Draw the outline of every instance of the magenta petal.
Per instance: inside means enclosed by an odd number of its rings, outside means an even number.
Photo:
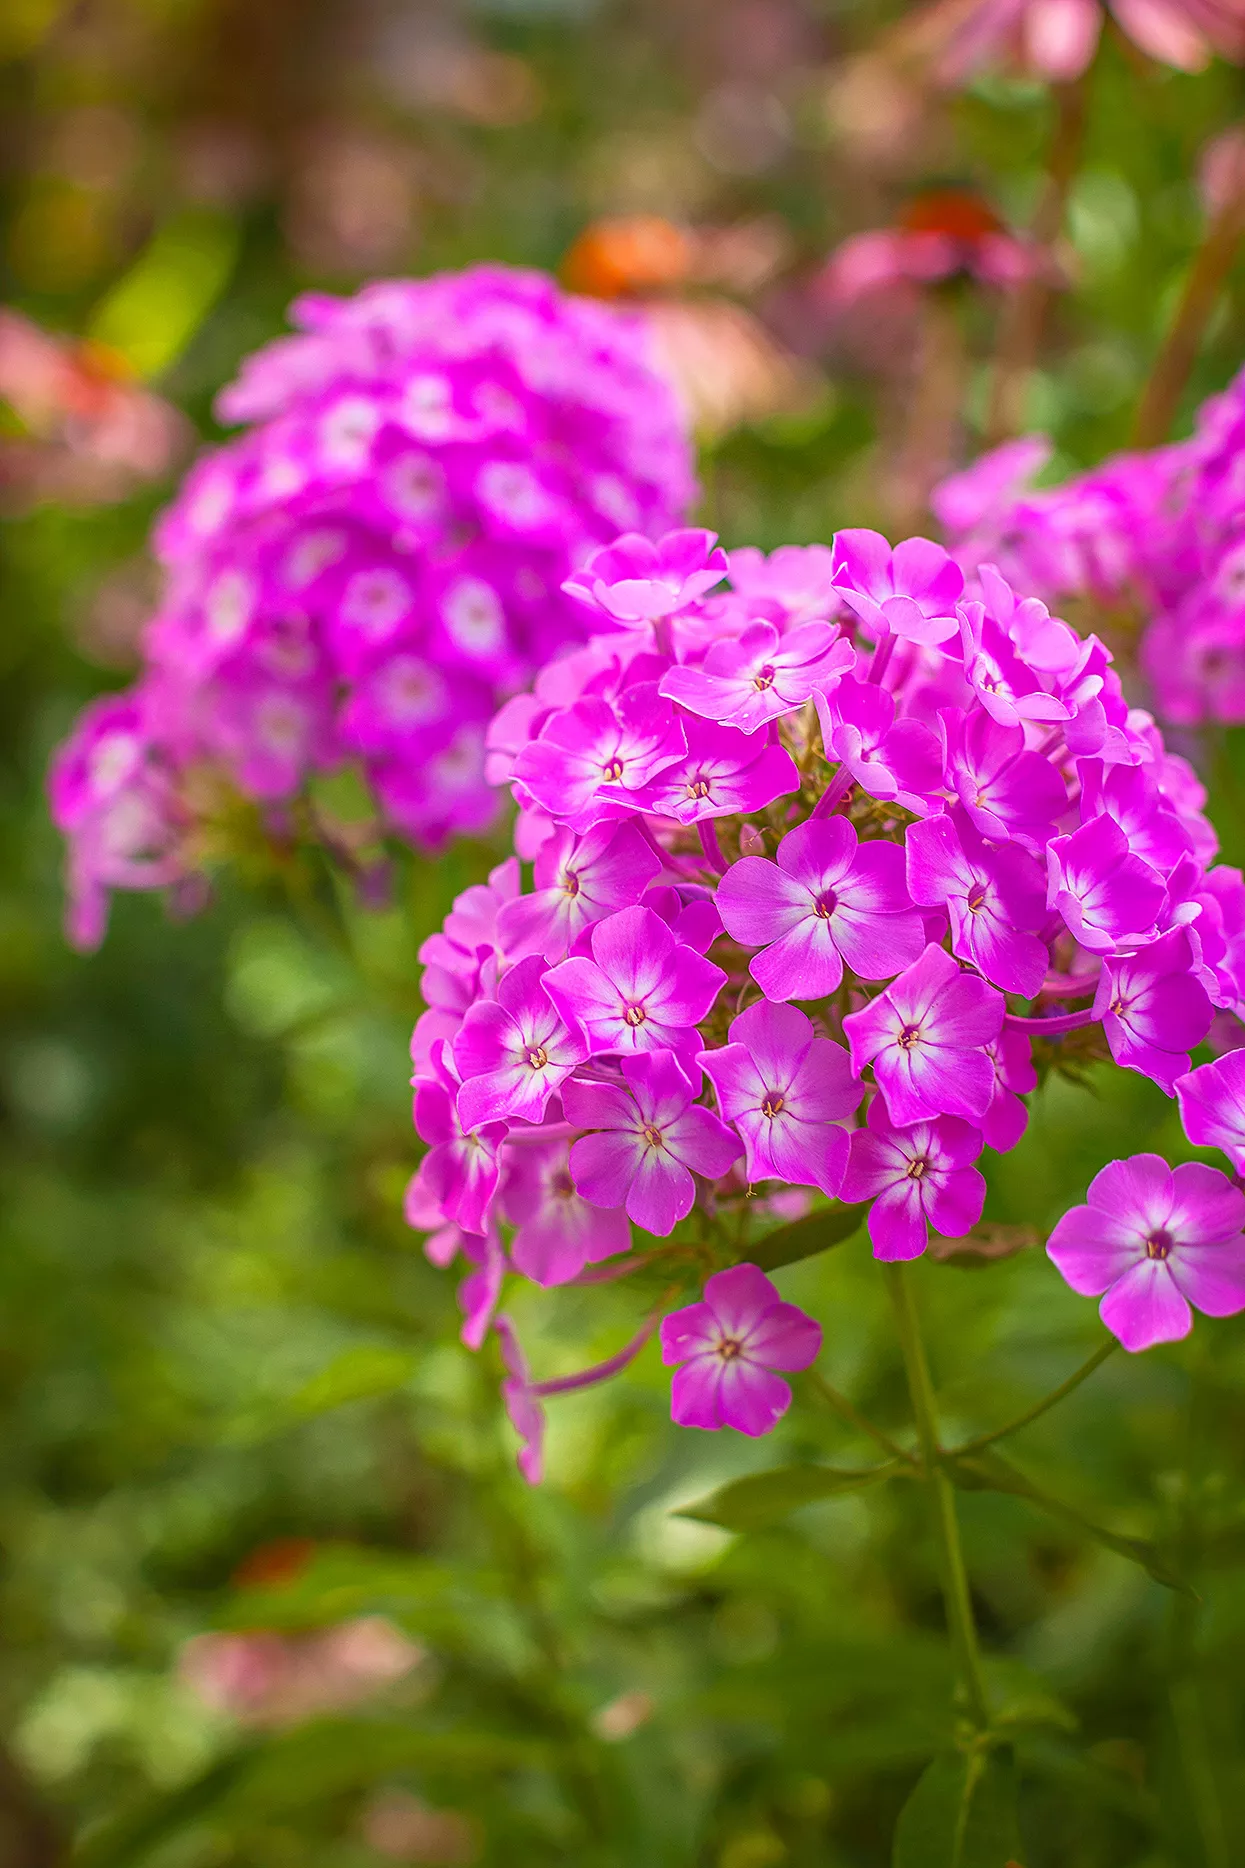
[[[1074,1206],[1059,1219],[1048,1240],[1047,1252],[1066,1282],[1080,1295],[1100,1295],[1108,1289],[1144,1256],[1144,1244],[1130,1215],[1108,1216],[1098,1206]]]
[[[704,1287],[704,1300],[717,1318],[724,1334],[742,1340],[761,1314],[781,1301],[777,1288],[756,1266],[746,1263],[731,1267],[710,1277]]]
[[[741,1356],[723,1364],[718,1389],[718,1407],[723,1424],[752,1437],[757,1437],[769,1432],[790,1407],[791,1391],[787,1383],[775,1374]]]
[[[625,1203],[628,1216],[646,1231],[662,1237],[668,1236],[677,1222],[690,1213],[695,1197],[695,1183],[688,1169],[663,1149],[644,1148],[631,1153],[630,1185],[626,1193]]]
[[[694,1356],[707,1353],[719,1340],[720,1332],[714,1313],[706,1303],[700,1302],[682,1308],[664,1317],[659,1328],[663,1362],[669,1367]]]
[[[1191,1331],[1193,1319],[1189,1304],[1177,1288],[1167,1264],[1158,1260],[1143,1258],[1114,1283],[1100,1304],[1100,1314],[1104,1323],[1129,1352],[1141,1351],[1158,1343],[1179,1340]]]
[[[928,1239],[927,1223],[915,1182],[902,1182],[880,1194],[875,1200],[868,1217],[868,1230],[876,1259],[887,1262],[912,1260],[924,1252]]]
[[[1210,1244],[1181,1244],[1174,1249],[1167,1263],[1176,1287],[1192,1305],[1207,1315],[1217,1317],[1233,1315],[1245,1308],[1245,1238],[1238,1236],[1229,1240]]]
[[[821,1349],[822,1333],[820,1325],[796,1306],[779,1302],[765,1312],[745,1339],[744,1353],[747,1358],[768,1368],[793,1371],[805,1369],[815,1360]]]
[[[676,1371],[672,1383],[672,1418],[677,1425],[716,1431],[724,1425],[719,1402],[719,1393],[725,1364],[715,1353],[697,1356]]]

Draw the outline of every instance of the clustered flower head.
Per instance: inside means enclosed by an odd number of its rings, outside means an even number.
[[[465,1339],[483,1342],[509,1269],[545,1287],[626,1274],[634,1226],[650,1243],[630,1264],[711,1271],[702,1300],[661,1323],[664,1359],[677,1366],[675,1417],[691,1425],[766,1432],[791,1398],[781,1374],[808,1366],[821,1338],[748,1258],[794,1190],[863,1208],[877,1258],[916,1258],[930,1235],[965,1236],[983,1214],[982,1152],[1016,1146],[1040,1072],[1111,1058],[1228,1127],[1245,1152],[1245,1080],[1218,1088],[1189,1066],[1215,1015],[1245,1012],[1245,879],[1219,864],[1197,777],[1123,695],[1110,655],[982,564],[970,595],[958,564],[936,543],[844,530],[830,546],[724,553],[705,532],[680,531],[657,542],[625,536],[587,562],[567,585],[594,618],[594,633],[503,706],[489,730],[490,774],[518,803],[514,855],[463,896],[423,949],[425,1011],[413,1035],[416,1128],[430,1146],[407,1201],[437,1263],[465,1258]],[[1156,1194],[1110,1253],[1069,1217],[1062,1236],[1107,1255],[1095,1265],[1051,1245],[1075,1289],[1118,1292],[1103,1314],[1131,1348],[1170,1334],[1187,1298],[1213,1312],[1245,1276],[1245,1242],[1224,1175],[1176,1170],[1166,1207]],[[656,1325],[656,1312],[627,1350],[583,1374],[534,1382],[509,1317],[501,1320],[508,1407],[525,1440],[524,1471],[539,1475],[542,1399],[622,1368]],[[1176,1282],[1159,1315],[1152,1276],[1118,1280],[1146,1252]]]
[[[939,487],[932,502],[958,560],[970,570],[984,560],[996,564],[1015,582],[1059,605],[1077,601],[1112,615],[1123,640],[1140,633],[1139,661],[1161,718],[1179,725],[1245,721],[1245,492],[1239,472],[1245,438],[1245,373],[1204,406],[1189,440],[1121,456],[1058,486],[1035,488],[1030,483],[1050,456],[1042,436],[1006,443]]]
[[[102,937],[108,888],[160,887],[192,871],[209,779],[243,794],[276,817],[316,774],[352,762],[366,774],[383,828],[426,846],[489,825],[498,803],[483,777],[485,728],[499,701],[585,628],[589,612],[561,587],[570,570],[621,529],[658,536],[679,519],[693,492],[689,449],[671,389],[650,363],[644,329],[634,314],[566,295],[543,275],[483,265],[457,275],[372,284],[347,301],[312,293],[292,308],[299,331],[260,350],[218,400],[221,417],[249,428],[198,463],[156,531],[165,595],[145,637],[146,669],[133,692],[90,709],[60,756],[52,783],[56,819],[70,840],[71,930],[83,945]]]

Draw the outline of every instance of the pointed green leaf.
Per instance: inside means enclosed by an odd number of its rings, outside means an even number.
[[[899,1817],[894,1840],[893,1868],[1003,1868],[1019,1858],[1020,1847],[1017,1823],[1015,1769],[1009,1751],[953,1753],[935,1759],[922,1774]]]
[[[804,1464],[794,1464],[751,1475],[729,1483],[703,1499],[681,1509],[675,1515],[737,1531],[756,1531],[782,1519],[795,1509],[820,1500],[862,1490],[893,1476],[906,1476],[908,1469],[901,1461],[892,1461],[870,1468],[842,1469]]]
[[[863,1220],[863,1210],[856,1206],[836,1204],[818,1209],[798,1220],[778,1228],[761,1239],[750,1254],[750,1262],[767,1272],[820,1253],[849,1239],[859,1230]]]
[[[997,1491],[1024,1499],[1071,1524],[1098,1543],[1144,1568],[1155,1581],[1182,1593],[1193,1594],[1188,1582],[1174,1570],[1157,1545],[1149,1540],[1116,1533],[1085,1516],[1078,1509],[1037,1486],[994,1449],[985,1449],[970,1456],[945,1455],[942,1463],[956,1485],[963,1489]]]

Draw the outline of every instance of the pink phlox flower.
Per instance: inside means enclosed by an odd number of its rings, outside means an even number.
[[[1068,803],[1066,785],[1052,763],[1040,753],[1026,749],[1023,727],[1001,725],[983,710],[966,713],[957,708],[943,708],[938,714],[946,782],[983,838],[998,842],[1013,840],[1040,854]]]
[[[537,738],[518,753],[514,772],[534,800],[554,818],[578,830],[590,829],[595,822],[624,815],[635,794],[686,753],[686,735],[668,700],[661,698],[653,682],[644,682],[624,691],[613,704],[601,698],[589,698],[549,717]]]
[[[750,962],[750,971],[770,1000],[815,999],[835,990],[842,979],[844,961],[861,978],[887,978],[917,958],[923,944],[923,923],[907,895],[901,847],[879,839],[860,844],[854,827],[842,816],[808,820],[782,838],[775,860],[745,856],[727,871],[718,887],[717,903],[728,933],[744,945],[763,948]]]
[[[990,616],[980,602],[967,601],[959,606],[964,672],[971,687],[991,717],[1004,726],[1014,726],[1026,720],[1041,722],[1066,721],[1071,709],[1042,686],[1035,672],[1026,664],[1003,628]]]
[[[509,1119],[536,1122],[542,1121],[548,1101],[570,1072],[589,1056],[588,1038],[556,1008],[541,983],[548,964],[535,954],[518,962],[498,980],[496,1001],[482,1000],[469,1008],[453,1041],[454,1064],[463,1081],[457,1095],[458,1114],[466,1130]]]
[[[774,1284],[756,1267],[743,1263],[712,1275],[705,1284],[703,1300],[671,1314],[661,1321],[662,1362],[677,1369],[672,1386],[672,1414],[676,1424],[712,1430],[729,1427],[754,1437],[769,1432],[790,1407],[791,1391],[775,1370],[796,1371],[809,1367],[821,1350],[821,1326],[795,1306],[783,1302]]]
[[[670,532],[656,542],[632,532],[591,555],[583,566],[563,583],[562,589],[616,621],[630,626],[672,616],[702,597],[728,574],[727,553],[716,547],[716,534],[695,527]]]
[[[796,1186],[815,1186],[832,1198],[837,1197],[847,1159],[848,1135],[841,1125],[859,1105],[863,1091],[841,1046],[815,1034],[811,1021],[795,1007],[761,1002],[734,1018],[725,1047],[700,1053],[698,1061],[713,1084],[722,1113],[744,1139],[748,1182],[774,1179]]]
[[[459,1081],[450,1066],[450,1053],[443,1041],[432,1046],[432,1075],[415,1081],[414,1116],[417,1133],[431,1146],[417,1173],[421,1191],[436,1204],[445,1219],[455,1223],[466,1233],[481,1234],[497,1186],[499,1171],[498,1154],[508,1128],[504,1122],[491,1122],[469,1131],[461,1122],[456,1103]]]
[[[930,508],[939,522],[956,540],[958,561],[974,565],[981,562],[988,545],[979,551],[973,542],[979,533],[992,540],[996,524],[1009,510],[1019,492],[1031,482],[1050,459],[1054,447],[1048,436],[1031,434],[1008,441],[978,457],[968,467],[944,479],[931,493]]]
[[[1090,1183],[1086,1205],[1073,1207],[1057,1222],[1048,1242],[1047,1252],[1069,1285],[1081,1295],[1104,1297],[1099,1310],[1105,1324],[1129,1352],[1185,1337],[1192,1327],[1192,1306],[1210,1316],[1228,1316],[1245,1308],[1245,1195],[1217,1170],[1196,1162],[1171,1167],[1158,1155],[1145,1153],[1108,1164]]]
[[[577,1191],[569,1162],[570,1143],[566,1138],[544,1141],[534,1136],[508,1147],[498,1201],[502,1216],[517,1228],[510,1245],[510,1257],[515,1269],[546,1289],[575,1279],[588,1264],[595,1264],[630,1249],[630,1228],[623,1212],[592,1205]]]
[[[688,744],[685,759],[668,766],[634,798],[637,809],[687,825],[715,817],[759,811],[782,796],[799,790],[800,776],[790,754],[774,739],[772,728],[745,732],[691,716],[683,722]]]
[[[512,696],[495,712],[486,731],[485,779],[489,785],[500,786],[511,783],[518,754],[539,734],[541,726],[555,709],[532,692],[523,692]]]
[[[606,822],[578,836],[565,826],[557,828],[541,846],[534,863],[534,893],[516,897],[504,906],[498,918],[498,934],[505,954],[512,960],[537,952],[551,962],[564,958],[584,929],[613,912],[637,904],[662,867],[658,856],[631,822]]]
[[[1224,865],[1218,865],[1200,878],[1196,901],[1199,913],[1190,926],[1196,937],[1201,960],[1199,974],[1215,1005],[1239,1009],[1245,1004],[1245,881],[1240,871]]]
[[[881,1097],[872,1102],[866,1126],[853,1132],[841,1199],[850,1204],[872,1200],[867,1223],[875,1258],[890,1261],[918,1258],[927,1247],[929,1226],[942,1236],[963,1237],[979,1221],[983,1208],[987,1184],[973,1164],[981,1153],[982,1137],[976,1128],[954,1116],[942,1116],[901,1128],[891,1125]]]
[[[701,667],[677,666],[661,677],[660,693],[696,714],[749,733],[804,705],[816,691],[827,692],[855,663],[855,651],[833,623],[819,622],[803,623],[782,636],[772,622],[759,620],[750,624],[736,640],[717,641],[708,649]]]
[[[1047,917],[1044,874],[1035,861],[1016,843],[988,845],[965,816],[959,811],[925,819],[909,828],[906,839],[907,889],[913,901],[924,907],[946,906],[951,922],[953,952],[972,963],[995,987],[1030,998],[1038,991],[1050,962],[1048,948],[1037,936]]]
[[[856,1075],[870,1063],[892,1121],[901,1126],[946,1114],[981,1120],[990,1104],[995,1086],[994,1066],[983,1048],[998,1038],[1006,1007],[1003,995],[975,976],[964,972],[941,947],[931,944],[878,998],[842,1021]]]
[[[1238,1174],[1245,1173],[1245,1049],[1233,1049],[1225,1055],[1182,1076],[1174,1084],[1185,1134],[1195,1146],[1220,1148],[1229,1158]]]
[[[817,544],[805,546],[782,546],[767,556],[752,546],[739,548],[729,553],[729,575],[734,592],[746,600],[768,600],[782,607],[789,629],[812,620],[832,620],[841,608],[841,599],[834,587],[835,572],[833,550],[828,546]]]
[[[593,1052],[627,1053],[665,1048],[687,1050],[695,1041],[693,1028],[707,1015],[727,974],[680,941],[653,910],[640,906],[624,909],[594,924],[589,935],[591,955],[568,958],[544,976],[544,987],[567,1018],[586,1032]]]
[[[509,1419],[520,1440],[517,1464],[522,1477],[531,1485],[540,1485],[544,1475],[543,1447],[546,1415],[539,1399],[533,1391],[527,1360],[516,1332],[508,1316],[499,1313],[493,1325],[498,1341],[505,1373],[501,1386],[502,1399]]]
[[[1101,815],[1070,835],[1053,838],[1048,847],[1048,905],[1060,913],[1077,941],[1090,952],[1105,953],[1118,946],[1144,943],[1153,929],[1167,894],[1162,878],[1130,850],[1127,835],[1112,817]]]
[[[954,636],[958,628],[956,605],[963,592],[963,573],[942,547],[920,537],[903,540],[893,551],[883,535],[864,529],[844,529],[834,539],[836,590],[875,640],[890,634],[923,644],[938,644]]]
[[[1095,1017],[1101,1020],[1115,1062],[1151,1078],[1171,1097],[1177,1080],[1189,1072],[1189,1052],[1207,1036],[1214,1012],[1209,996],[1194,971],[1195,957],[1190,933],[1180,927],[1135,954],[1104,957],[1093,1008]]]
[[[942,762],[939,741],[929,726],[917,718],[896,718],[896,698],[886,687],[847,675],[828,694],[814,693],[826,759],[841,762],[867,794],[880,800],[893,800],[919,815],[925,815],[942,789]]]
[[[1111,817],[1125,833],[1130,850],[1163,876],[1168,878],[1184,856],[1193,850],[1193,832],[1165,802],[1153,769],[1142,765],[1114,765],[1105,769],[1100,761],[1081,759],[1077,769],[1082,783],[1081,814],[1083,823],[1102,813]]]
[[[594,1131],[575,1140],[570,1151],[570,1168],[578,1193],[596,1206],[622,1209],[645,1231],[664,1237],[691,1211],[696,1191],[694,1173],[715,1181],[744,1153],[738,1138],[717,1116],[694,1100],[700,1086],[670,1050],[661,1049],[622,1059],[623,1084],[571,1079],[562,1093],[566,1118],[578,1128]]]
[[[1006,1153],[1018,1144],[1027,1127],[1028,1110],[1021,1097],[1038,1087],[1037,1071],[1033,1063],[1029,1035],[1005,1024],[998,1039],[985,1047],[995,1069],[995,1087],[993,1097],[980,1123],[984,1143],[999,1153]]]
[[[641,904],[660,916],[675,936],[676,941],[699,954],[706,954],[713,943],[724,931],[715,896],[707,889],[697,884],[655,884],[646,891]]]

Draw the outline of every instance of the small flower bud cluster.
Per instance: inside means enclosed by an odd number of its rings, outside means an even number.
[[[508,1268],[546,1287],[627,1269],[588,1270],[628,1252],[632,1226],[710,1264],[743,1258],[788,1189],[863,1205],[875,1255],[891,1261],[919,1256],[931,1231],[960,1238],[983,1213],[982,1151],[1016,1145],[1040,1070],[1109,1057],[1174,1093],[1217,1010],[1245,1011],[1245,880],[1219,865],[1198,779],[1124,697],[1109,655],[983,565],[971,598],[958,565],[935,543],[847,530],[828,546],[722,553],[709,533],[680,531],[659,542],[626,536],[591,559],[566,587],[596,614],[596,632],[501,708],[489,732],[491,777],[509,784],[519,807],[515,855],[462,897],[423,951],[426,1010],[414,1032],[415,1125],[429,1147],[407,1205],[438,1263],[467,1258],[465,1339],[483,1342]],[[683,1365],[674,1412],[686,1424],[766,1431],[790,1397],[776,1370],[803,1367],[817,1353],[817,1326],[793,1320],[757,1267],[732,1264],[709,1280],[704,1301],[663,1324],[665,1358]],[[508,1320],[502,1320],[509,1406],[528,1443],[525,1470],[539,1469],[539,1396],[613,1372],[635,1349],[581,1377],[533,1384]],[[1239,1084],[1236,1122],[1245,1149],[1245,1083]]]
[[[1049,445],[1039,436],[1006,443],[939,487],[933,503],[959,561],[967,567],[993,561],[1015,582],[1057,604],[1078,600],[1117,612],[1124,636],[1141,629],[1139,660],[1160,717],[1177,725],[1245,721],[1245,480],[1245,380],[1245,374],[1203,407],[1191,439],[1145,452],[1121,455],[1057,487],[1035,489],[1027,484],[1049,456]]]
[[[299,793],[311,775],[352,760],[366,772],[384,827],[427,847],[456,831],[482,830],[496,814],[496,798],[483,779],[484,730],[494,710],[568,639],[586,634],[584,608],[560,589],[569,570],[623,527],[657,535],[681,516],[693,492],[689,448],[670,388],[649,364],[643,327],[631,313],[565,295],[543,275],[484,265],[458,275],[370,285],[349,301],[310,294],[293,307],[299,333],[260,350],[218,401],[222,417],[251,427],[195,467],[155,533],[166,593],[146,636],[147,668],[133,693],[90,710],[61,754],[53,780],[54,813],[71,843],[72,931],[83,945],[102,937],[107,889],[162,886],[194,865],[193,836],[208,773],[272,811]]]

